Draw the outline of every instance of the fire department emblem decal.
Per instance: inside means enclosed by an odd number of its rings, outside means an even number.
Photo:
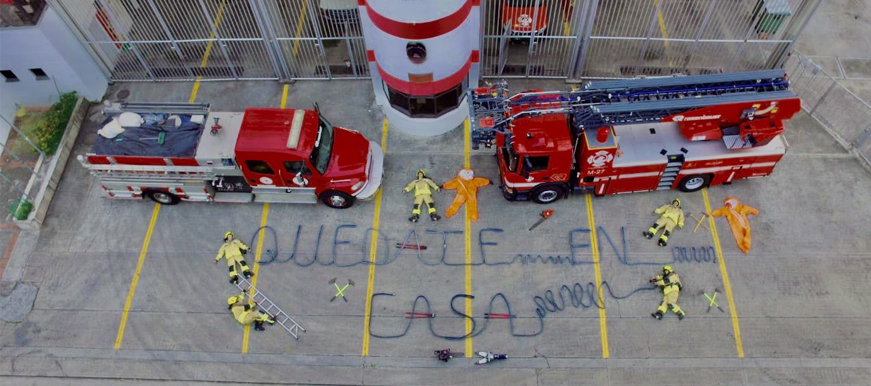
[[[587,158],[587,162],[593,167],[601,167],[607,163],[611,162],[614,156],[607,151],[601,150]]]
[[[522,14],[517,18],[517,22],[523,27],[528,27],[530,26],[532,22],[532,18],[527,14]]]

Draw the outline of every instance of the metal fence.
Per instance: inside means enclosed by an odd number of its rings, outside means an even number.
[[[841,84],[819,66],[806,57],[797,52],[793,52],[786,62],[784,68],[790,76],[790,88],[802,99],[803,109],[833,135],[838,142],[847,149],[854,152],[871,167],[871,104],[863,100]]]
[[[481,73],[483,77],[584,78],[615,78],[641,75],[698,74],[780,67],[801,28],[822,0],[481,0]],[[368,67],[356,0],[50,0],[114,81],[173,80],[369,78]]]
[[[719,0],[585,0],[591,3],[588,18],[591,31],[579,61],[583,67],[578,69],[577,77],[592,78],[624,77],[637,75],[704,74],[778,67],[793,41],[819,2],[804,0],[753,0],[747,1]],[[812,9],[809,13],[802,11],[808,7]]]
[[[318,0],[50,0],[115,81],[204,80],[248,79],[253,80],[359,78],[369,77],[366,55],[356,7],[345,13],[320,8]]]

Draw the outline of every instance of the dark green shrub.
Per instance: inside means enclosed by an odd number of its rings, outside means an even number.
[[[69,121],[77,101],[76,92],[70,92],[60,96],[59,101],[52,105],[42,118],[34,132],[34,136],[33,140],[37,147],[48,155],[53,155],[57,148],[62,138],[65,129]]]
[[[14,200],[10,206],[9,210],[13,217],[17,220],[25,220],[33,208],[33,204],[29,200],[25,199],[23,201],[19,198]]]

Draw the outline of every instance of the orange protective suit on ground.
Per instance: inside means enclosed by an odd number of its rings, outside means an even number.
[[[744,205],[737,199],[733,197],[725,197],[724,202],[725,206],[717,209],[712,212],[712,216],[717,217],[726,217],[730,225],[734,237],[738,246],[745,254],[748,253],[751,247],[751,227],[747,215],[758,215],[759,211],[755,208]]]
[[[457,177],[447,182],[443,185],[445,189],[452,189],[458,191],[452,203],[446,210],[446,217],[451,218],[465,202],[469,212],[470,221],[476,222],[479,217],[477,207],[477,199],[476,195],[477,189],[490,184],[489,180],[485,178],[475,178],[473,170],[469,169],[463,169],[459,172]]]

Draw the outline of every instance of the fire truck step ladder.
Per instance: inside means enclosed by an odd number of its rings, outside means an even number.
[[[249,287],[249,296],[259,307],[261,311],[268,314],[274,318],[276,323],[280,325],[297,340],[299,340],[298,332],[306,332],[306,330],[260,291],[254,287],[244,277],[239,277],[239,282],[235,283],[236,287],[243,291]]]
[[[678,176],[683,164],[685,157],[679,154],[680,155],[667,155],[668,160],[666,167],[663,173],[656,190],[670,190]]]

